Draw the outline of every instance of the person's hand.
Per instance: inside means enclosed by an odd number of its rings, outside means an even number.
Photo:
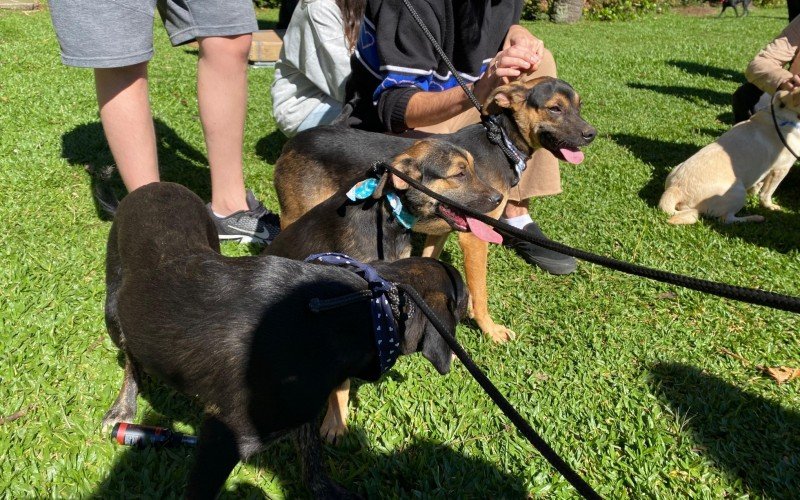
[[[507,84],[510,80],[515,79],[525,74],[535,71],[539,58],[526,47],[522,46],[510,46],[497,54],[489,63],[487,69],[480,78],[474,85],[474,93],[481,103],[496,87]]]
[[[533,54],[537,61],[532,61],[533,64],[538,64],[538,61],[542,58],[544,50],[544,45],[543,41],[534,36],[525,28],[519,25],[512,25],[508,30],[504,44],[504,48],[513,47],[523,47]]]
[[[782,90],[791,91],[796,88],[800,86],[800,75],[794,75],[790,78],[779,85],[779,89]]]

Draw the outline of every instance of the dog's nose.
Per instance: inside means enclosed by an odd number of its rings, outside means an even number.
[[[503,195],[499,192],[495,192],[489,196],[489,201],[496,206],[498,206],[502,200],[503,199]]]
[[[596,129],[592,127],[591,127],[583,131],[582,132],[582,137],[587,143],[590,142],[596,137],[597,133]]]

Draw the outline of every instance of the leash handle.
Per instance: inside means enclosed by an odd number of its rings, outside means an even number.
[[[420,296],[414,288],[408,285],[398,283],[397,286],[409,296],[425,315],[473,377],[492,400],[512,422],[518,430],[565,479],[586,499],[598,499],[603,498],[551,448],[502,394],[485,374],[480,369],[444,325],[434,312]]]
[[[560,243],[530,234],[515,227],[478,212],[462,204],[447,198],[429,189],[403,172],[384,162],[378,162],[377,167],[386,169],[406,182],[414,188],[429,196],[497,229],[523,240],[563,254],[568,255],[618,271],[735,300],[796,313],[800,313],[800,298],[757,289],[735,286],[676,274],[613,259],[570,247]]]

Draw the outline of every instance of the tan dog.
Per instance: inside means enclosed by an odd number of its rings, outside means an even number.
[[[666,179],[666,189],[659,202],[659,207],[672,216],[668,221],[673,224],[691,224],[697,221],[701,214],[720,218],[724,223],[741,222],[762,222],[765,217],[758,215],[737,217],[736,213],[744,207],[747,193],[758,194],[762,206],[772,210],[780,210],[779,206],[772,202],[772,197],[779,184],[788,173],[796,158],[784,145],[775,128],[770,107],[755,113],[750,119],[735,126],[716,140],[673,169]],[[792,150],[796,152],[800,151],[800,88],[792,91],[778,91],[773,100],[777,120],[781,133]]]
[[[330,125],[312,128],[296,135],[286,143],[275,165],[274,182],[281,208],[281,226],[286,229],[303,215],[341,189],[350,187],[362,179],[375,161],[395,157],[412,146],[414,139]],[[580,148],[589,144],[596,137],[596,130],[580,116],[581,100],[573,88],[564,81],[547,76],[522,82],[516,82],[496,88],[485,105],[489,114],[493,114],[516,148],[528,156],[540,148],[547,149],[559,159],[572,163],[580,163],[583,158]],[[473,124],[453,133],[435,136],[469,152],[474,160],[474,171],[480,179],[503,195],[503,202],[487,215],[497,218],[502,212],[517,175],[501,149],[490,142],[483,124]],[[459,232],[459,242],[464,254],[464,268],[471,297],[472,315],[482,331],[495,341],[507,341],[515,335],[511,330],[493,321],[488,310],[487,273],[488,243],[482,232],[470,226],[471,232]],[[414,230],[434,236],[428,239],[423,255],[437,257],[450,230],[441,231],[436,228],[415,227]]]

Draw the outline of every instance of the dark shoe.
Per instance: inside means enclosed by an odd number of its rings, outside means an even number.
[[[221,241],[237,241],[241,243],[247,243],[270,244],[280,231],[280,221],[278,216],[266,209],[262,203],[256,199],[251,191],[247,189],[246,198],[249,209],[245,211],[239,211],[225,217],[216,217],[211,208],[211,203],[207,204],[207,208],[215,224]]]
[[[512,235],[504,234],[504,245],[512,249],[526,261],[531,264],[535,265],[552,274],[561,275],[573,273],[577,268],[577,261],[572,257],[559,253],[520,239]],[[534,221],[524,226],[523,230],[541,238],[548,239]]]

